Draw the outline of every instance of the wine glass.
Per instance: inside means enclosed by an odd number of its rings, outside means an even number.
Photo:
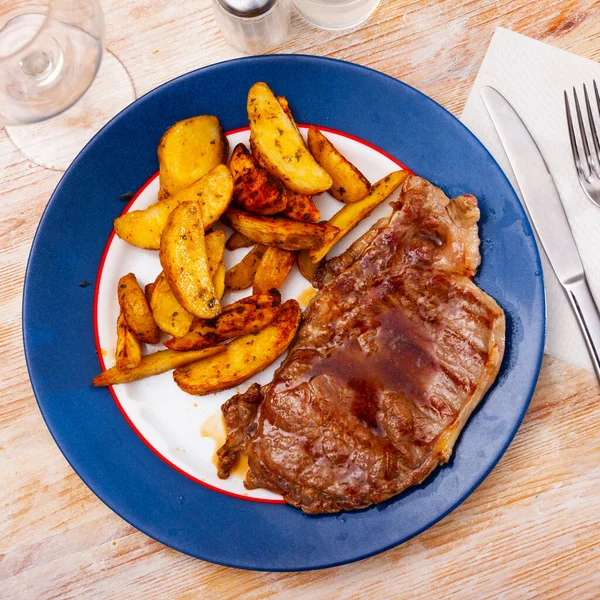
[[[104,49],[104,20],[98,0],[0,0],[0,125],[4,126],[12,141],[33,162],[53,169],[64,170],[89,139],[115,114],[135,99],[134,86],[125,68],[115,56]]]

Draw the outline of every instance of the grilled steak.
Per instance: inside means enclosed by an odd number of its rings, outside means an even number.
[[[241,450],[248,454],[250,467],[245,482],[247,489],[262,487],[281,494],[287,502],[309,513],[324,513],[361,508],[385,500],[427,477],[437,465],[445,463],[465,422],[498,373],[504,350],[505,319],[502,309],[471,280],[479,264],[478,209],[474,196],[463,196],[450,200],[437,188],[415,176],[407,177],[390,217],[379,221],[345,253],[319,268],[314,281],[321,289],[309,306],[293,347],[271,383],[261,387],[255,384],[244,394],[234,396],[222,407],[229,436],[219,452],[220,476],[225,478]]]

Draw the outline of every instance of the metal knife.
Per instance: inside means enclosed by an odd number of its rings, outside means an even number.
[[[502,94],[492,87],[486,86],[481,90],[481,95],[510,163],[523,197],[527,211],[551,265],[573,308],[588,348],[597,377],[600,382],[600,313],[589,288],[583,266],[560,196],[548,167],[533,137],[518,114]]]

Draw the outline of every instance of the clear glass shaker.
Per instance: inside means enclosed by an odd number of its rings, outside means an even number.
[[[290,5],[289,0],[213,0],[213,8],[217,22],[226,40],[240,51],[249,54],[259,54],[269,51],[281,43],[286,38],[290,17]]]

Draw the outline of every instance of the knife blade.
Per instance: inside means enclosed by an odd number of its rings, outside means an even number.
[[[493,87],[485,86],[481,92],[482,99],[506,153],[525,204],[525,208],[552,267],[571,304],[583,333],[597,377],[600,382],[600,315],[588,285],[583,265],[559,193],[547,164],[537,144],[524,122],[506,98]]]

